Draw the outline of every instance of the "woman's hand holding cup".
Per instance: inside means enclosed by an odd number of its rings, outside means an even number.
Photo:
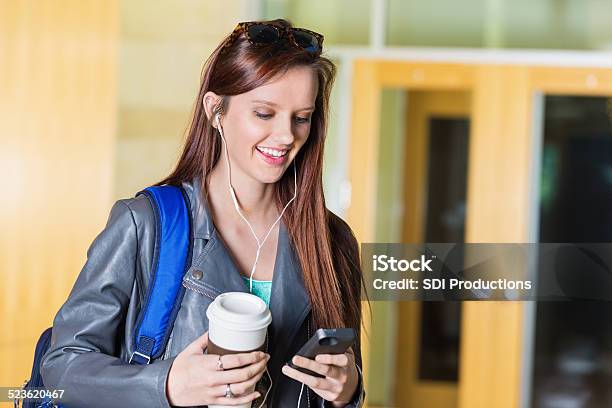
[[[187,406],[217,404],[232,406],[248,403],[259,397],[260,393],[255,391],[244,394],[251,390],[264,373],[270,356],[262,351],[257,351],[220,356],[215,354],[204,354],[203,352],[208,346],[208,332],[206,332],[177,355],[170,369],[166,386],[166,393],[171,406]],[[230,398],[225,397],[228,384],[234,397]]]

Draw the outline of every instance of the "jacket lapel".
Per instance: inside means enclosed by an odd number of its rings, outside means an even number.
[[[235,265],[233,258],[216,232],[215,231],[201,253],[193,264],[193,269],[199,270],[203,272],[199,280],[200,284],[211,290],[215,295],[227,292],[249,292],[245,284],[238,269]]]

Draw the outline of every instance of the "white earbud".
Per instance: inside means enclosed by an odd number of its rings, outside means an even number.
[[[217,112],[215,117],[216,119],[217,127],[224,143],[226,153],[226,157],[228,165],[228,171],[229,189],[230,193],[235,209],[239,212],[240,212],[238,203],[236,195],[232,185],[231,184],[230,168],[229,164],[229,160],[227,157],[227,144],[221,129],[220,119],[221,113]]]

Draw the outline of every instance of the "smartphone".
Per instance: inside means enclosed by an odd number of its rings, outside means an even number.
[[[296,354],[297,355],[311,359],[313,359],[319,354],[344,354],[348,348],[354,344],[356,337],[355,330],[351,328],[324,329],[322,328],[317,330],[314,334],[300,349]],[[290,359],[288,365],[306,374],[324,379],[324,376],[307,369],[294,365]]]

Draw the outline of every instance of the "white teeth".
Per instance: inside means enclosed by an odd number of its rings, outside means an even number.
[[[285,150],[277,150],[264,147],[259,147],[258,145],[257,149],[266,154],[276,157],[280,157],[285,155],[287,151]]]

